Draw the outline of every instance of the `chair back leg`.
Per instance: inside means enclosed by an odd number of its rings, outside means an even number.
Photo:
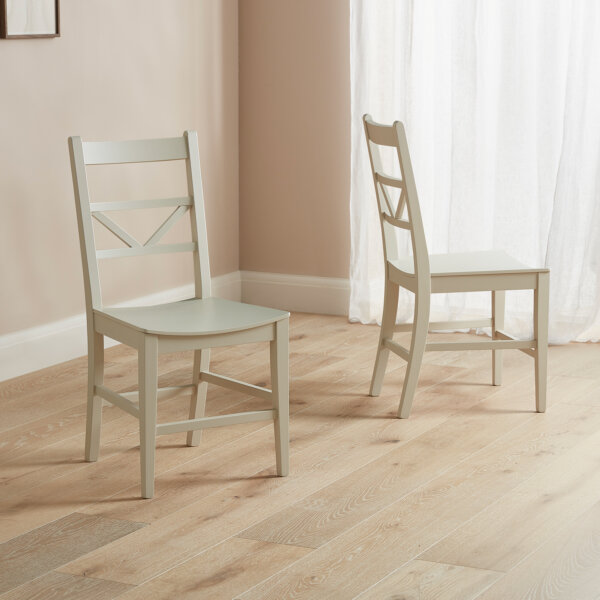
[[[142,498],[152,498],[154,493],[155,454],[156,436],[157,408],[158,364],[158,341],[156,336],[145,335],[143,343],[138,352],[139,400],[140,435],[141,469]]]
[[[536,341],[535,362],[536,411],[541,413],[546,411],[547,366],[548,338],[549,288],[549,272],[540,272],[537,277],[537,285],[534,291],[534,337]]]
[[[399,286],[393,283],[386,278],[385,289],[384,302],[379,340],[369,394],[371,396],[377,396],[380,394],[390,351],[383,345],[386,339],[392,339],[394,332],[398,304]]]
[[[273,407],[276,412],[274,424],[276,453],[276,467],[278,476],[287,476],[289,472],[289,319],[283,319],[275,322],[275,338],[270,343],[270,358]]]
[[[194,350],[193,375],[193,383],[195,387],[191,398],[189,414],[189,419],[202,418],[205,414],[206,401],[208,382],[204,381],[200,381],[200,373],[209,370],[210,358],[210,349]],[[201,442],[202,429],[187,432],[187,446],[196,446]]]
[[[415,302],[412,335],[409,355],[398,413],[398,418],[407,418],[409,417],[416,388],[423,356],[425,350],[429,323],[430,305],[430,293],[415,293]]]
[[[497,290],[491,292],[492,298],[492,339],[498,339],[496,332],[504,328],[505,310],[505,290]],[[494,386],[501,385],[502,379],[502,350],[492,350],[492,382]]]
[[[85,460],[89,462],[94,462],[98,460],[102,417],[102,398],[96,396],[94,390],[95,386],[103,384],[104,374],[104,336],[94,331],[92,325],[88,330],[88,381],[87,404],[86,427],[85,456]]]

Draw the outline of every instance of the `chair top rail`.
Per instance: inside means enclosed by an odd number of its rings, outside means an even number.
[[[186,142],[183,137],[172,138],[110,142],[82,142],[84,161],[87,165],[134,163],[188,159],[188,152]]]
[[[395,147],[397,144],[397,137],[394,125],[390,126],[376,123],[371,119],[370,115],[365,115],[365,124],[369,140],[378,145]]]
[[[189,196],[184,197],[179,197],[159,199],[136,200],[130,201],[120,201],[106,202],[90,203],[90,210],[92,214],[96,212],[119,211],[157,208],[183,206],[191,206],[193,203],[193,198]]]

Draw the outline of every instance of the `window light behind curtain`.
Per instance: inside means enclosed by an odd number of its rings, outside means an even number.
[[[368,323],[381,318],[383,294],[383,260],[376,204],[361,118],[369,112],[377,122],[403,120],[406,126],[430,253],[503,249],[527,264],[551,267],[550,341],[600,339],[600,7],[598,0],[351,0],[352,158],[351,215],[352,241],[350,319]],[[432,319],[466,318],[490,313],[490,294],[433,295]],[[506,329],[524,337],[531,333],[532,292],[508,292]],[[412,320],[412,295],[401,291],[399,320]]]

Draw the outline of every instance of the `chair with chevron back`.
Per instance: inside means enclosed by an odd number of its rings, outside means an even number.
[[[278,476],[287,476],[289,460],[288,422],[289,416],[288,333],[289,312],[224,300],[212,296],[197,134],[188,130],[182,137],[161,139],[112,142],[83,142],[80,137],[69,137],[69,143],[84,276],[88,340],[88,389],[85,457],[87,461],[96,461],[99,453],[102,401],[106,400],[138,418],[140,426],[141,480],[142,497],[150,498],[154,495],[155,443],[156,435],[187,431],[187,445],[192,446],[199,444],[202,428],[273,419],[275,432],[276,468]],[[175,252],[193,252],[195,295],[187,300],[152,306],[110,308],[103,305],[100,288],[98,260]],[[91,203],[86,170],[88,166],[178,160],[186,163],[188,193],[185,197]],[[272,389],[251,385],[209,371],[210,348],[262,341],[270,343],[270,354]],[[158,354],[183,350],[194,350],[192,381],[188,387],[191,394],[189,420],[157,424],[157,398],[180,392],[180,388],[158,388]],[[119,394],[104,385],[104,335],[138,350],[139,392]],[[207,387],[211,383],[265,399],[266,409],[208,417],[204,416]],[[172,206],[173,212],[145,242],[140,243],[105,213]],[[158,243],[176,221],[189,210],[192,242],[184,243]],[[96,250],[92,219],[96,220],[123,242],[127,247]]]

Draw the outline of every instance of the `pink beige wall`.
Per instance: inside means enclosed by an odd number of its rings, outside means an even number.
[[[0,335],[54,321],[84,312],[84,297],[66,136],[79,134],[85,139],[120,139],[179,135],[186,128],[199,130],[213,276],[239,269],[238,173],[238,0],[61,0],[61,38],[0,41]],[[110,300],[118,301],[181,285],[192,281],[188,262],[179,267],[174,256],[160,258],[157,270],[148,262],[117,266],[104,278],[103,291]],[[150,186],[150,197],[167,187],[159,175],[144,186],[142,178],[123,179],[134,196],[142,198]]]
[[[339,0],[61,0],[61,38],[0,41],[0,331],[2,335],[83,313],[84,301],[74,205],[66,139],[70,135],[80,135],[85,139],[120,139],[179,135],[186,127],[199,130],[212,270],[213,275],[245,270],[331,277],[348,277],[349,109],[348,2]],[[191,282],[190,263],[175,256],[161,256],[155,264],[144,258],[111,263],[103,272],[103,292],[108,301],[121,301]],[[138,174],[91,177],[102,199],[121,194],[110,186],[116,182],[137,198],[169,194],[167,170],[149,178],[143,168]],[[141,232],[151,230],[154,221],[125,215],[125,225]]]
[[[350,153],[349,34],[349,3],[345,0],[239,0],[240,105],[240,268],[245,270],[331,277],[348,277],[350,251],[348,214]]]

